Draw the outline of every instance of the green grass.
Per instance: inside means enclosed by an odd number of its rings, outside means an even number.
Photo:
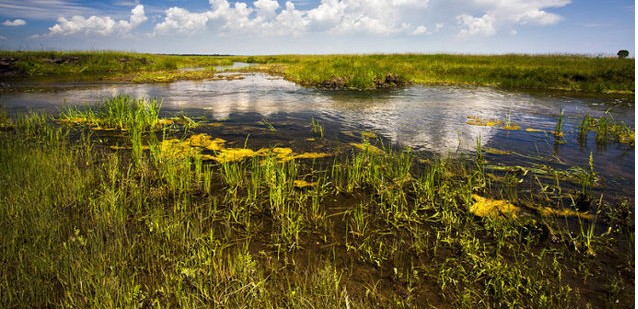
[[[383,82],[389,76],[408,84],[490,86],[511,89],[546,90],[561,90],[596,93],[633,93],[635,89],[634,82],[635,76],[633,59],[598,58],[575,55],[498,55],[492,56],[436,54],[432,55],[418,54],[386,54],[378,55],[274,56],[254,57],[254,61],[267,64],[261,68],[268,72],[279,73],[289,80],[308,86],[320,86],[332,81],[338,83],[342,89],[371,89],[379,87],[378,82]]]
[[[325,55],[224,56],[187,56],[144,54],[106,51],[100,52],[18,52],[2,51],[0,57],[16,59],[12,77],[67,77],[93,79],[97,78],[138,82],[168,82],[181,79],[201,79],[214,78],[214,66],[231,64],[236,61],[260,64],[243,69],[249,71],[259,71],[283,75],[286,79],[305,86],[333,89],[352,89],[363,90],[399,87],[411,84],[430,85],[460,85],[497,87],[506,89],[571,91],[585,93],[614,94],[630,94],[635,92],[635,82],[634,59],[603,58],[578,55],[461,55],[437,54]],[[184,71],[183,68],[204,68],[204,71]]]
[[[229,65],[234,62],[233,58],[224,57],[183,56],[134,53],[130,52],[104,51],[71,51],[67,52],[47,51],[1,51],[0,58],[13,58],[15,62],[11,78],[21,77],[28,78],[48,77],[81,79],[101,79],[128,80],[138,82],[163,82],[181,79],[194,79],[211,78],[214,73],[214,66]],[[204,71],[182,71],[186,68],[204,68]]]
[[[308,160],[283,160],[274,152],[237,161],[204,161],[201,156],[173,155],[163,149],[162,141],[178,136],[184,141],[199,129],[173,123],[169,130],[154,129],[160,105],[127,97],[116,97],[67,117],[80,116],[118,128],[112,136],[120,136],[131,149],[112,150],[106,142],[108,135],[94,133],[91,125],[70,125],[46,115],[30,114],[4,119],[11,124],[0,135],[0,307],[247,307],[251,308],[312,307],[340,308],[435,307],[624,307],[633,305],[633,218],[627,201],[614,205],[602,197],[593,199],[590,216],[542,215],[548,210],[574,209],[573,202],[554,194],[560,190],[575,197],[580,188],[558,188],[568,182],[567,171],[556,171],[562,182],[540,181],[547,171],[512,173],[516,181],[501,183],[489,180],[482,148],[473,156],[420,158],[408,150],[396,149],[367,138],[357,147],[346,144],[335,158]],[[470,211],[474,194],[500,200],[505,196],[521,210],[516,216],[479,217]],[[591,177],[581,180],[589,189],[596,180],[593,161],[585,168]],[[295,186],[296,179],[313,183],[306,187]]]

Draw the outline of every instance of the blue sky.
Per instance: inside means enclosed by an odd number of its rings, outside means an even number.
[[[287,53],[440,53],[498,54],[505,53],[572,53],[596,55],[614,55],[620,49],[628,49],[633,57],[635,45],[635,1],[619,0],[596,1],[592,0],[286,0],[116,0],[96,1],[74,0],[0,0],[0,49],[114,50],[162,53],[276,54]]]

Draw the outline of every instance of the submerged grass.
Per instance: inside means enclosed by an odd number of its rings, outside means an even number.
[[[171,131],[153,131],[155,117],[110,116],[155,114],[153,105],[136,103],[149,101],[117,98],[117,106],[126,113],[109,113],[106,107],[90,110],[96,121],[125,129],[128,144],[149,146],[112,151],[85,126],[66,126],[45,115],[31,114],[8,120],[10,129],[0,131],[0,279],[0,307],[249,307],[253,308],[308,307],[344,308],[428,307],[539,307],[543,308],[633,306],[633,273],[633,217],[626,204],[610,204],[601,198],[592,200],[590,210],[575,211],[577,202],[554,195],[559,185],[541,182],[534,171],[508,174],[516,180],[502,184],[487,177],[485,159],[479,141],[476,157],[436,157],[420,160],[408,150],[397,150],[364,136],[361,144],[345,145],[336,156],[296,154],[291,148],[273,147],[255,151],[243,147],[235,150],[260,154],[236,160],[203,160],[203,154],[219,156],[227,149],[224,141],[175,123]],[[592,160],[588,169],[591,184],[595,173]],[[561,188],[575,196],[583,189]]]

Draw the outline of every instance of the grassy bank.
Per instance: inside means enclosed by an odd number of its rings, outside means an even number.
[[[181,79],[201,79],[214,77],[214,66],[230,64],[235,61],[257,63],[262,65],[245,69],[283,75],[287,79],[305,86],[329,89],[370,89],[398,87],[411,84],[434,85],[463,85],[496,87],[508,89],[539,90],[558,90],[588,93],[611,93],[630,94],[635,92],[634,59],[598,58],[574,55],[497,55],[493,56],[459,55],[390,54],[386,55],[291,55],[246,57],[186,56],[157,55],[114,52],[0,52],[3,63],[4,79],[11,78],[44,76],[59,77],[72,76],[77,79],[82,76],[142,82],[171,81]],[[185,71],[184,68],[205,68],[203,71]]]
[[[0,286],[0,307],[175,307],[324,308],[507,307],[565,308],[570,307],[631,307],[634,303],[633,205],[621,201],[613,203],[591,192],[597,181],[595,162],[568,170],[526,171],[512,169],[499,175],[490,175],[479,142],[474,156],[418,158],[409,151],[385,147],[371,134],[362,134],[362,142],[344,145],[330,154],[306,153],[279,145],[260,149],[246,148],[246,141],[228,141],[206,134],[206,125],[194,123],[187,118],[160,119],[159,102],[117,97],[87,109],[69,109],[56,118],[35,113],[12,118],[0,113]],[[324,139],[325,128],[314,118],[308,127],[308,138]],[[587,119],[581,131],[603,133],[603,120]],[[570,178],[578,185],[576,189],[564,186]]]
[[[200,56],[189,56],[146,54],[127,52],[104,51],[86,52],[81,51],[73,52],[57,52],[49,51],[27,52],[12,52],[2,51],[0,55],[2,62],[0,69],[0,78],[9,80],[17,78],[40,78],[47,77],[81,79],[102,79],[123,81],[146,82],[171,81],[181,79],[197,79],[212,78],[215,72],[215,66],[230,65],[235,61],[230,57]],[[183,70],[183,69],[199,68],[203,70]]]
[[[284,75],[288,79],[304,85],[330,88],[359,89],[372,89],[405,84],[490,86],[511,89],[562,90],[591,93],[634,93],[635,84],[634,59],[597,58],[573,55],[507,55],[489,56],[467,55],[444,55],[399,54],[397,55],[352,55],[255,57],[253,61],[269,63],[262,70]]]

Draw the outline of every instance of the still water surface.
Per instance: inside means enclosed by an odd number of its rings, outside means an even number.
[[[119,94],[127,94],[134,97],[163,99],[162,111],[168,115],[184,112],[189,115],[206,117],[210,121],[231,121],[238,125],[252,125],[265,119],[278,129],[278,134],[294,136],[307,131],[313,117],[325,126],[327,137],[342,139],[364,130],[375,132],[387,141],[399,146],[412,148],[415,152],[446,154],[470,153],[476,149],[478,140],[482,146],[514,152],[513,154],[487,157],[491,162],[525,166],[531,163],[547,164],[564,169],[574,166],[586,166],[591,151],[598,172],[613,192],[630,197],[634,196],[634,149],[626,146],[611,144],[604,148],[596,147],[592,132],[587,145],[579,145],[576,136],[579,124],[586,113],[597,118],[608,112],[616,119],[633,126],[635,117],[633,98],[581,98],[550,94],[525,94],[485,88],[433,87],[418,86],[384,92],[331,92],[305,88],[277,77],[252,73],[242,75],[242,79],[201,81],[184,81],[162,84],[95,83],[39,85],[47,87],[46,91],[17,91],[0,94],[0,102],[12,112],[32,110],[57,113],[67,106],[91,104]],[[523,130],[507,131],[497,127],[467,125],[468,116],[509,121],[520,126]],[[552,134],[540,132],[525,132],[526,128],[550,131],[554,129],[561,109],[565,112],[564,127],[566,144],[556,145]]]

